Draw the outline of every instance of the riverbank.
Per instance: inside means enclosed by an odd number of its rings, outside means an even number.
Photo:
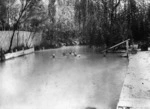
[[[139,52],[135,55],[133,55],[129,56],[129,62],[128,71],[127,71],[123,86],[120,97],[118,104],[118,108],[116,109],[149,109],[150,107],[150,73],[150,53],[149,51],[145,51],[143,52]],[[125,107],[127,108],[122,108]]]

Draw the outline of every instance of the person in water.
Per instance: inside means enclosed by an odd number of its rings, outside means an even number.
[[[80,55],[75,52],[74,53],[73,55],[76,57],[80,57]]]
[[[74,56],[77,56],[77,54],[78,53],[74,52]]]
[[[80,55],[75,52],[71,51],[70,50],[69,54],[76,57],[80,57]],[[64,52],[63,51],[63,56],[66,56],[68,54]]]
[[[66,56],[66,54],[67,53],[63,52],[63,56]]]
[[[74,52],[72,51],[71,50],[69,54],[71,55],[74,55]]]
[[[52,54],[52,58],[55,58],[56,57],[55,54]]]

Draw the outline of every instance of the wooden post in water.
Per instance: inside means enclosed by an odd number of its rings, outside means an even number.
[[[104,57],[106,57],[106,51],[104,51],[103,54]]]
[[[126,43],[126,53],[128,58],[128,56],[129,52],[128,54],[129,50],[129,40],[127,40]]]
[[[0,50],[0,61],[2,61],[2,47]]]
[[[108,51],[104,51],[103,54],[104,57],[106,57],[106,52]],[[107,49],[106,43],[105,45],[104,43],[104,48]]]
[[[124,57],[128,57],[129,47],[129,40],[131,39],[128,39],[115,45],[107,49],[106,50],[107,46],[105,45],[104,44],[105,48],[102,52],[105,57],[106,55],[107,50],[112,49],[122,44],[126,43],[126,54],[122,56]]]

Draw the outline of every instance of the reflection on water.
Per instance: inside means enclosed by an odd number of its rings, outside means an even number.
[[[121,58],[115,54],[109,54],[105,57],[91,49],[84,47],[80,47],[69,47],[52,50],[47,50],[39,52],[29,55],[10,60],[0,64],[0,109],[84,109],[87,107],[94,107],[98,109],[115,109],[121,90],[128,62],[126,58]],[[77,57],[69,55],[63,57],[63,52],[68,53],[71,51],[75,51],[80,54],[81,57]],[[56,54],[56,58],[52,58],[52,54]]]

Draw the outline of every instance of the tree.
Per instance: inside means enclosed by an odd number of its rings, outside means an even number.
[[[5,20],[7,16],[6,11],[7,10],[4,0],[0,0],[0,20],[1,28],[2,30],[5,26],[5,22],[7,22]]]
[[[109,46],[110,45],[111,45],[112,39],[115,39],[111,37],[114,36],[118,33],[117,32],[115,32],[115,30],[117,23],[116,21],[118,13],[118,7],[120,6],[121,0],[80,0],[76,0],[75,9],[75,14],[76,22],[80,23],[79,24],[79,27],[83,29],[82,31],[86,31],[85,35],[90,37],[88,37],[90,41],[90,45],[96,45],[100,46],[102,43],[103,42]],[[98,42],[99,40],[99,44]]]
[[[37,3],[38,5],[41,0],[20,0],[20,4],[21,2],[18,15],[15,21],[14,22],[13,27],[13,31],[10,41],[10,45],[8,51],[11,51],[11,49],[13,41],[14,36],[16,31],[19,27],[21,25],[21,21],[25,15],[27,18],[28,16],[26,16],[26,14],[35,7],[37,6]]]

